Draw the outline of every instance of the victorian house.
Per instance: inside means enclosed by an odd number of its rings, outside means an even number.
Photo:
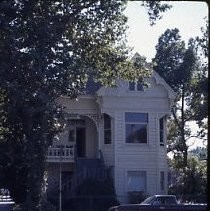
[[[113,179],[114,184],[118,200],[122,203],[128,202],[128,198],[129,192],[138,191],[142,191],[149,195],[167,193],[167,179],[168,169],[167,165],[166,136],[166,125],[167,117],[170,113],[175,99],[175,93],[159,75],[154,70],[151,76],[152,77],[145,79],[149,86],[145,86],[140,83],[119,80],[116,87],[104,87],[90,80],[88,82],[85,95],[81,95],[76,99],[71,99],[67,97],[60,98],[58,102],[65,107],[66,117],[66,126],[64,131],[59,135],[59,139],[55,139],[52,146],[48,150],[48,192],[52,192],[59,188],[59,173],[61,173],[62,179],[62,188],[67,195],[74,194],[75,187],[83,180],[89,177],[104,178],[109,174]]]

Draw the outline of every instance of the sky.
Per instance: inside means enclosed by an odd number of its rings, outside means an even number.
[[[205,17],[209,18],[208,17],[208,6],[205,2],[197,1],[166,1],[174,7],[164,13],[163,12],[163,17],[161,20],[157,20],[155,25],[151,26],[149,20],[146,8],[142,7],[140,2],[136,1],[128,1],[128,5],[125,11],[125,14],[128,18],[128,24],[129,28],[127,33],[128,45],[133,47],[133,53],[138,52],[141,56],[145,56],[149,63],[153,57],[154,59],[156,52],[155,47],[158,42],[158,38],[164,33],[166,29],[171,29],[178,28],[180,32],[182,38],[186,44],[191,37],[201,36],[201,27],[205,25]],[[190,146],[193,142],[195,144],[191,146],[191,149],[199,146],[203,146],[203,141],[197,141],[198,139],[193,138],[188,142]],[[189,124],[191,128],[195,133],[197,130],[197,126],[194,122]]]
[[[141,55],[146,57],[149,63],[155,55],[156,51],[155,46],[158,42],[158,38],[164,33],[166,29],[171,29],[178,28],[181,36],[183,40],[187,43],[189,38],[201,35],[201,31],[200,28],[205,25],[204,17],[208,16],[208,7],[205,2],[193,1],[166,1],[174,7],[164,13],[163,12],[163,17],[161,20],[157,20],[155,26],[150,26],[149,20],[147,12],[145,8],[141,6],[141,2],[135,1],[128,1],[128,5],[125,11],[125,14],[128,18],[128,24],[129,28],[127,33],[128,45],[134,48],[133,53],[137,52]]]

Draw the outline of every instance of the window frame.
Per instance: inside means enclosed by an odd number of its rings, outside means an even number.
[[[148,144],[148,134],[149,134],[148,130],[149,118],[149,114],[144,112],[125,112],[125,115],[124,114],[125,120],[125,143],[128,144]],[[145,125],[146,131],[146,140],[140,141],[142,140],[134,141],[134,140],[130,142],[129,140],[128,142],[127,135],[127,125]],[[146,120],[136,120],[138,119],[131,120],[127,120],[129,119],[128,116],[126,118],[126,115],[130,114],[131,114],[130,118],[132,118],[132,116],[137,115],[141,116],[142,113],[143,116],[142,117],[143,119],[146,118]],[[138,138],[138,135],[137,136]]]
[[[111,115],[109,115],[105,113],[103,115],[103,120],[104,132],[103,136],[104,140],[104,143],[105,145],[112,144],[112,120],[110,116]],[[105,127],[106,123],[105,125],[105,117],[108,117],[110,122],[109,121],[110,127],[106,128]],[[110,132],[110,141],[107,141],[106,137],[106,133],[109,132]]]
[[[160,190],[163,191],[165,190],[165,172],[164,171],[160,171]]]
[[[161,117],[159,120],[159,142],[160,146],[164,146],[165,144],[165,135],[164,132],[165,134],[165,129],[164,124],[165,120],[164,117]],[[162,127],[161,125],[162,123]]]
[[[127,169],[126,172],[126,188],[127,192],[132,192],[137,191],[141,192],[140,191],[146,192],[147,190],[147,172],[146,170],[132,169]],[[130,174],[135,172],[136,173],[139,173],[140,178],[141,177],[145,177],[143,178],[144,182],[144,186],[142,191],[142,189],[140,190],[133,190],[129,188],[129,177],[133,176],[128,174],[130,173]]]
[[[136,91],[137,92],[144,91],[144,87],[141,81],[129,81],[128,84],[128,90],[132,92]]]

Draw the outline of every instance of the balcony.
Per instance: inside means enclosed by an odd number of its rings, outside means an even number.
[[[64,146],[60,147],[52,146],[48,148],[47,157],[47,162],[74,162],[74,152],[75,150],[74,145],[70,145],[72,146]]]

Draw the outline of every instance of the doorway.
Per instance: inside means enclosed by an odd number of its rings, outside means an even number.
[[[68,141],[75,144],[76,148],[76,152],[78,157],[85,157],[86,155],[86,126],[85,119],[69,119],[68,122],[68,126],[69,134]]]
[[[86,142],[85,137],[86,137],[85,133],[86,135],[86,131],[85,127],[76,127],[76,142],[77,156],[80,157],[85,157],[86,155]]]

